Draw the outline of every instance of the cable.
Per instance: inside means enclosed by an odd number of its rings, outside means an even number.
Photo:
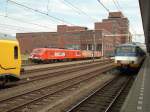
[[[113,0],[114,3],[118,10],[119,8],[122,9],[120,6],[119,2],[116,0],[116,3],[115,0]],[[97,0],[105,9],[109,14],[109,9],[106,7],[105,6],[100,0]],[[122,13],[124,12],[120,10]],[[130,28],[131,28],[131,27],[130,26]]]
[[[6,2],[5,12],[5,16],[9,15],[8,14],[8,0]]]
[[[82,10],[74,5],[70,2],[66,1],[68,0],[62,0],[64,1],[75,9],[80,13],[77,14],[81,14],[81,13],[85,15],[91,19],[95,21],[96,20],[97,22],[97,19],[96,19],[92,17]]]
[[[99,0],[97,0],[103,7],[108,13],[110,12],[108,8]]]
[[[17,30],[21,31],[25,31],[24,32],[29,30],[30,32],[30,29],[28,28],[17,26],[13,25],[3,24],[0,23],[0,27],[2,27],[6,29],[16,30],[17,32]]]
[[[17,28],[19,29],[15,28],[11,28],[6,26],[1,26],[0,24],[0,29],[1,27],[3,31],[4,29],[7,30],[12,30],[17,31],[18,30],[22,31],[24,30]]]
[[[31,8],[22,4],[16,2],[11,0],[7,0],[10,2],[16,5],[20,6],[29,10],[31,10],[37,13],[39,13],[43,15],[44,13],[44,15],[49,17],[48,13],[45,13],[41,11],[34,9]],[[50,20],[56,23],[56,21],[52,20],[55,18],[52,18]],[[57,21],[58,21],[59,20],[57,20]],[[55,19],[55,20],[56,20],[56,19]]]
[[[29,28],[27,28],[19,26],[6,24],[0,23],[1,26],[13,28],[16,27],[20,29],[29,30],[31,29]]]
[[[115,4],[116,8],[124,14],[124,12],[122,8],[117,0],[113,0],[114,4]],[[135,33],[136,33],[134,29],[131,25],[130,23],[130,27],[134,34]]]
[[[74,10],[77,14],[82,15],[80,14],[82,13],[77,10],[71,5],[67,3],[63,0],[60,0],[62,3]]]
[[[52,19],[50,20],[55,21],[53,19],[54,19],[61,22],[72,25],[75,25],[71,23],[62,19],[58,18],[48,14],[48,13],[43,12],[39,10],[35,9],[32,8],[17,2],[11,0],[7,0],[10,2],[17,5],[22,7],[33,11],[40,14],[45,15],[51,18],[54,18]]]
[[[19,18],[18,20],[14,18],[8,17],[8,0],[6,2],[5,12],[5,16],[1,15],[0,16],[2,16],[6,18],[10,18],[9,19],[21,22],[25,22],[26,21],[21,21]],[[50,28],[50,27],[37,24],[27,22],[25,23],[31,24],[42,27],[47,28],[45,27],[49,28]],[[15,27],[14,25],[13,27]],[[8,25],[7,24],[7,26],[8,26]],[[23,28],[23,27],[22,26],[22,28]]]
[[[7,15],[8,16],[0,15],[2,17],[8,18],[8,19],[19,22],[28,24],[32,25],[31,24],[36,26],[44,28],[49,29],[50,27],[43,25],[38,24],[29,22],[27,21],[21,20],[23,19],[18,19],[11,17]]]
[[[116,2],[119,8],[122,9],[122,8],[117,0],[116,1]]]
[[[113,0],[113,2],[116,8],[120,11],[119,7],[115,0]]]
[[[49,0],[47,2],[47,15],[49,12]]]

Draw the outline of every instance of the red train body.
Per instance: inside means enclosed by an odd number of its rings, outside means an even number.
[[[34,49],[30,55],[29,59],[34,62],[44,62],[49,63],[47,62],[63,61],[71,60],[84,59],[93,57],[93,51],[79,50],[73,50],[65,49],[49,48],[37,48],[35,49]],[[98,57],[97,58],[101,56],[101,53],[97,51],[94,52],[94,57]]]

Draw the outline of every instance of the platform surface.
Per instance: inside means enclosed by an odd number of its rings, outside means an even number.
[[[150,112],[150,56],[147,56],[138,74],[138,76],[137,76],[133,85],[125,102],[121,110],[121,112]]]

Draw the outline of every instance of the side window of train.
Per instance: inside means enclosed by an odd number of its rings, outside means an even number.
[[[14,59],[18,59],[18,47],[16,45],[14,48]]]
[[[141,56],[141,51],[139,47],[137,47],[137,50],[138,56]]]
[[[140,51],[138,47],[137,46],[137,51],[139,57],[140,55]]]

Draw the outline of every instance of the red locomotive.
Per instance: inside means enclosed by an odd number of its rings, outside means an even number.
[[[47,63],[51,62],[64,61],[81,59],[85,59],[93,57],[93,51],[79,50],[62,49],[55,48],[38,48],[34,49],[30,55],[29,59],[34,62],[39,63]],[[97,58],[101,56],[101,52],[97,51],[94,52],[94,57],[98,57]]]

